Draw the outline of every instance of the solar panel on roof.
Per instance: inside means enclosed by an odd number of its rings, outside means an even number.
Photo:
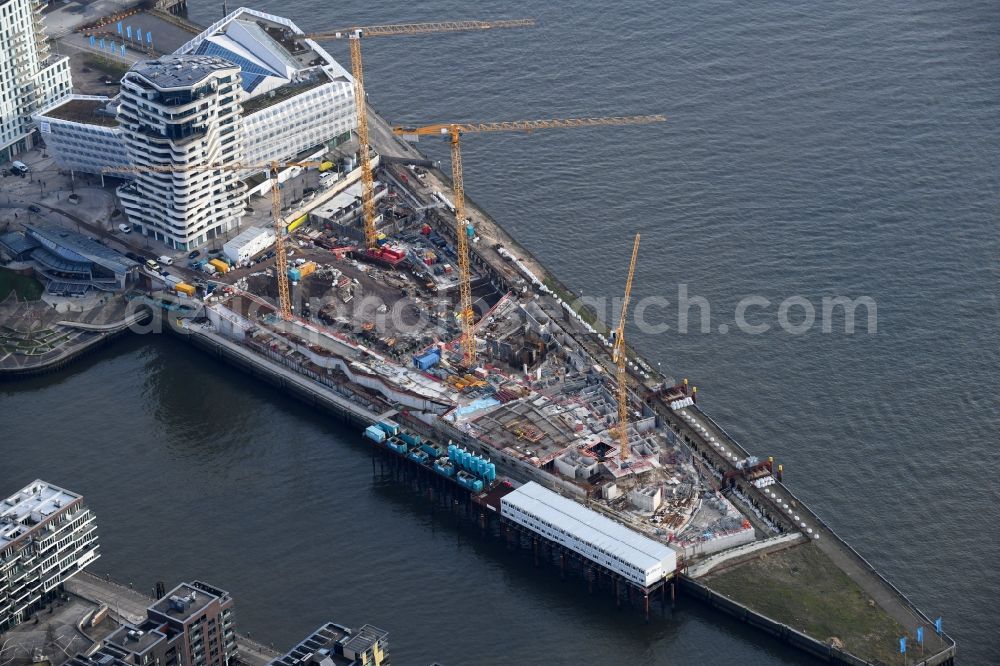
[[[211,55],[220,57],[240,67],[243,80],[242,85],[245,91],[252,92],[267,76],[273,76],[274,72],[235,53],[216,43],[206,40],[199,45],[196,53],[202,55]]]

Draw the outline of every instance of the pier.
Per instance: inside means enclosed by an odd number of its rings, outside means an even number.
[[[428,160],[396,137],[390,125],[369,107],[361,109],[358,138],[349,129],[317,146],[304,146],[299,158],[319,164],[314,171],[272,168],[274,181],[297,195],[286,202],[266,197],[266,177],[255,184],[240,214],[269,224],[275,215],[277,260],[264,247],[244,258],[223,260],[224,250],[193,250],[206,242],[154,236],[169,272],[145,254],[128,264],[130,294],[147,309],[107,323],[59,321],[38,338],[29,331],[4,332],[11,358],[33,344],[32,362],[7,374],[58,368],[87,349],[144,321],[149,312],[167,323],[167,330],[216,358],[365,433],[375,468],[463,515],[522,556],[527,550],[535,566],[557,567],[561,577],[580,577],[593,594],[606,589],[617,607],[638,605],[648,622],[657,604],[665,612],[683,592],[830,663],[854,665],[885,663],[896,639],[934,623],[785,486],[779,462],[758,460],[697,405],[697,391],[656,371],[603,323],[578,303],[573,293],[461,190]],[[800,617],[743,585],[766,553],[770,559],[797,558],[827,588],[847,589],[859,604],[856,623],[837,623],[841,608],[818,594],[813,616]],[[325,62],[290,21],[257,12],[244,17],[272,35],[273,48],[290,48],[284,62]],[[294,78],[261,98],[248,98],[234,114],[271,109],[327,84]],[[366,209],[363,229],[348,204],[319,213],[351,186],[372,188],[377,170],[382,216]],[[957,648],[948,634],[926,631],[927,656],[916,664],[952,666]],[[385,315],[400,312],[422,319],[427,326],[416,333]],[[157,9],[172,16],[185,10],[186,0],[159,0]],[[370,294],[380,302],[371,312],[350,307]],[[806,629],[829,619],[821,635]],[[460,163],[455,129],[452,158]],[[116,239],[128,252],[144,250]],[[778,587],[762,577],[760,588]]]

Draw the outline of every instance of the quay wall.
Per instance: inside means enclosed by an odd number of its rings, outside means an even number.
[[[59,324],[69,327],[96,333],[94,337],[81,342],[77,342],[58,354],[44,360],[36,362],[28,361],[23,365],[15,367],[0,367],[0,381],[19,379],[59,371],[71,363],[90,353],[99,349],[113,340],[127,333],[132,325],[144,323],[151,315],[147,313],[138,313],[116,328],[110,326],[96,327],[68,322]]]
[[[797,502],[796,512],[825,532],[824,549],[835,549],[836,555],[845,558],[864,575],[865,581],[856,581],[870,593],[869,586],[873,585],[902,602],[911,613],[929,626],[933,626],[933,620],[922,611],[902,592],[879,572],[847,542],[842,538],[783,483],[777,481],[775,485]],[[745,457],[750,454],[715,421],[694,404],[686,409],[694,411],[702,418],[707,421],[725,437],[728,445]],[[956,651],[956,642],[946,633],[942,633],[941,638],[946,647],[936,655],[943,659],[954,658]],[[741,491],[752,497],[762,506],[769,506],[769,500],[760,490],[748,484],[741,484]],[[678,425],[683,429],[687,428],[680,418],[675,420],[668,418],[668,424],[673,427]],[[927,665],[946,663],[928,658]],[[692,442],[688,442],[692,446],[696,445]]]
[[[684,575],[678,577],[680,590],[692,597],[700,600],[712,607],[725,613],[790,645],[808,653],[828,663],[846,666],[869,666],[870,662],[861,659],[843,650],[815,639],[787,625],[775,621],[713,590],[701,583]],[[913,666],[954,666],[954,648],[917,662]]]

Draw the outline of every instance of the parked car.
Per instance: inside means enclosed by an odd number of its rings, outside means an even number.
[[[168,266],[173,264],[173,261],[171,257],[164,255],[159,257],[158,256],[158,261],[163,264],[168,265]]]
[[[149,270],[158,272],[160,269],[160,265],[155,261],[151,259],[147,259],[145,263],[146,266]]]
[[[131,226],[127,224],[119,224],[118,227],[119,231],[120,231],[125,234],[129,234],[132,230]]]
[[[41,208],[37,205],[35,204],[31,204],[28,209],[32,212],[35,213],[39,213],[41,212]]]
[[[188,254],[188,258],[190,259],[194,259],[200,256],[201,252],[198,250],[194,250]]]
[[[132,252],[126,252],[125,255],[128,258],[134,261],[140,261],[141,259],[139,256]]]

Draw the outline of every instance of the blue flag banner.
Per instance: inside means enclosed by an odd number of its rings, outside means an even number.
[[[94,46],[96,41],[95,36],[91,35],[89,38],[89,42],[91,47],[93,47]]]
[[[935,621],[935,629],[936,633],[941,634],[943,630],[942,627],[942,618],[938,617]]]
[[[117,30],[118,34],[122,34],[123,30],[123,25],[121,21],[117,21]]]
[[[126,26],[127,39],[131,39],[132,37],[132,27],[133,26],[130,25]]]
[[[918,644],[923,644],[923,627],[918,627],[916,633],[916,639],[918,643]]]
[[[104,38],[101,38],[99,42],[99,48],[102,50],[106,49],[105,48],[105,42]]]
[[[120,53],[122,57],[125,57],[126,52],[126,48],[125,44],[121,44],[123,45],[120,45]]]
[[[151,32],[147,29],[146,36],[146,40],[147,44],[152,44],[152,39]]]
[[[906,639],[907,638],[904,637],[900,638],[900,653],[905,655],[906,651]]]

